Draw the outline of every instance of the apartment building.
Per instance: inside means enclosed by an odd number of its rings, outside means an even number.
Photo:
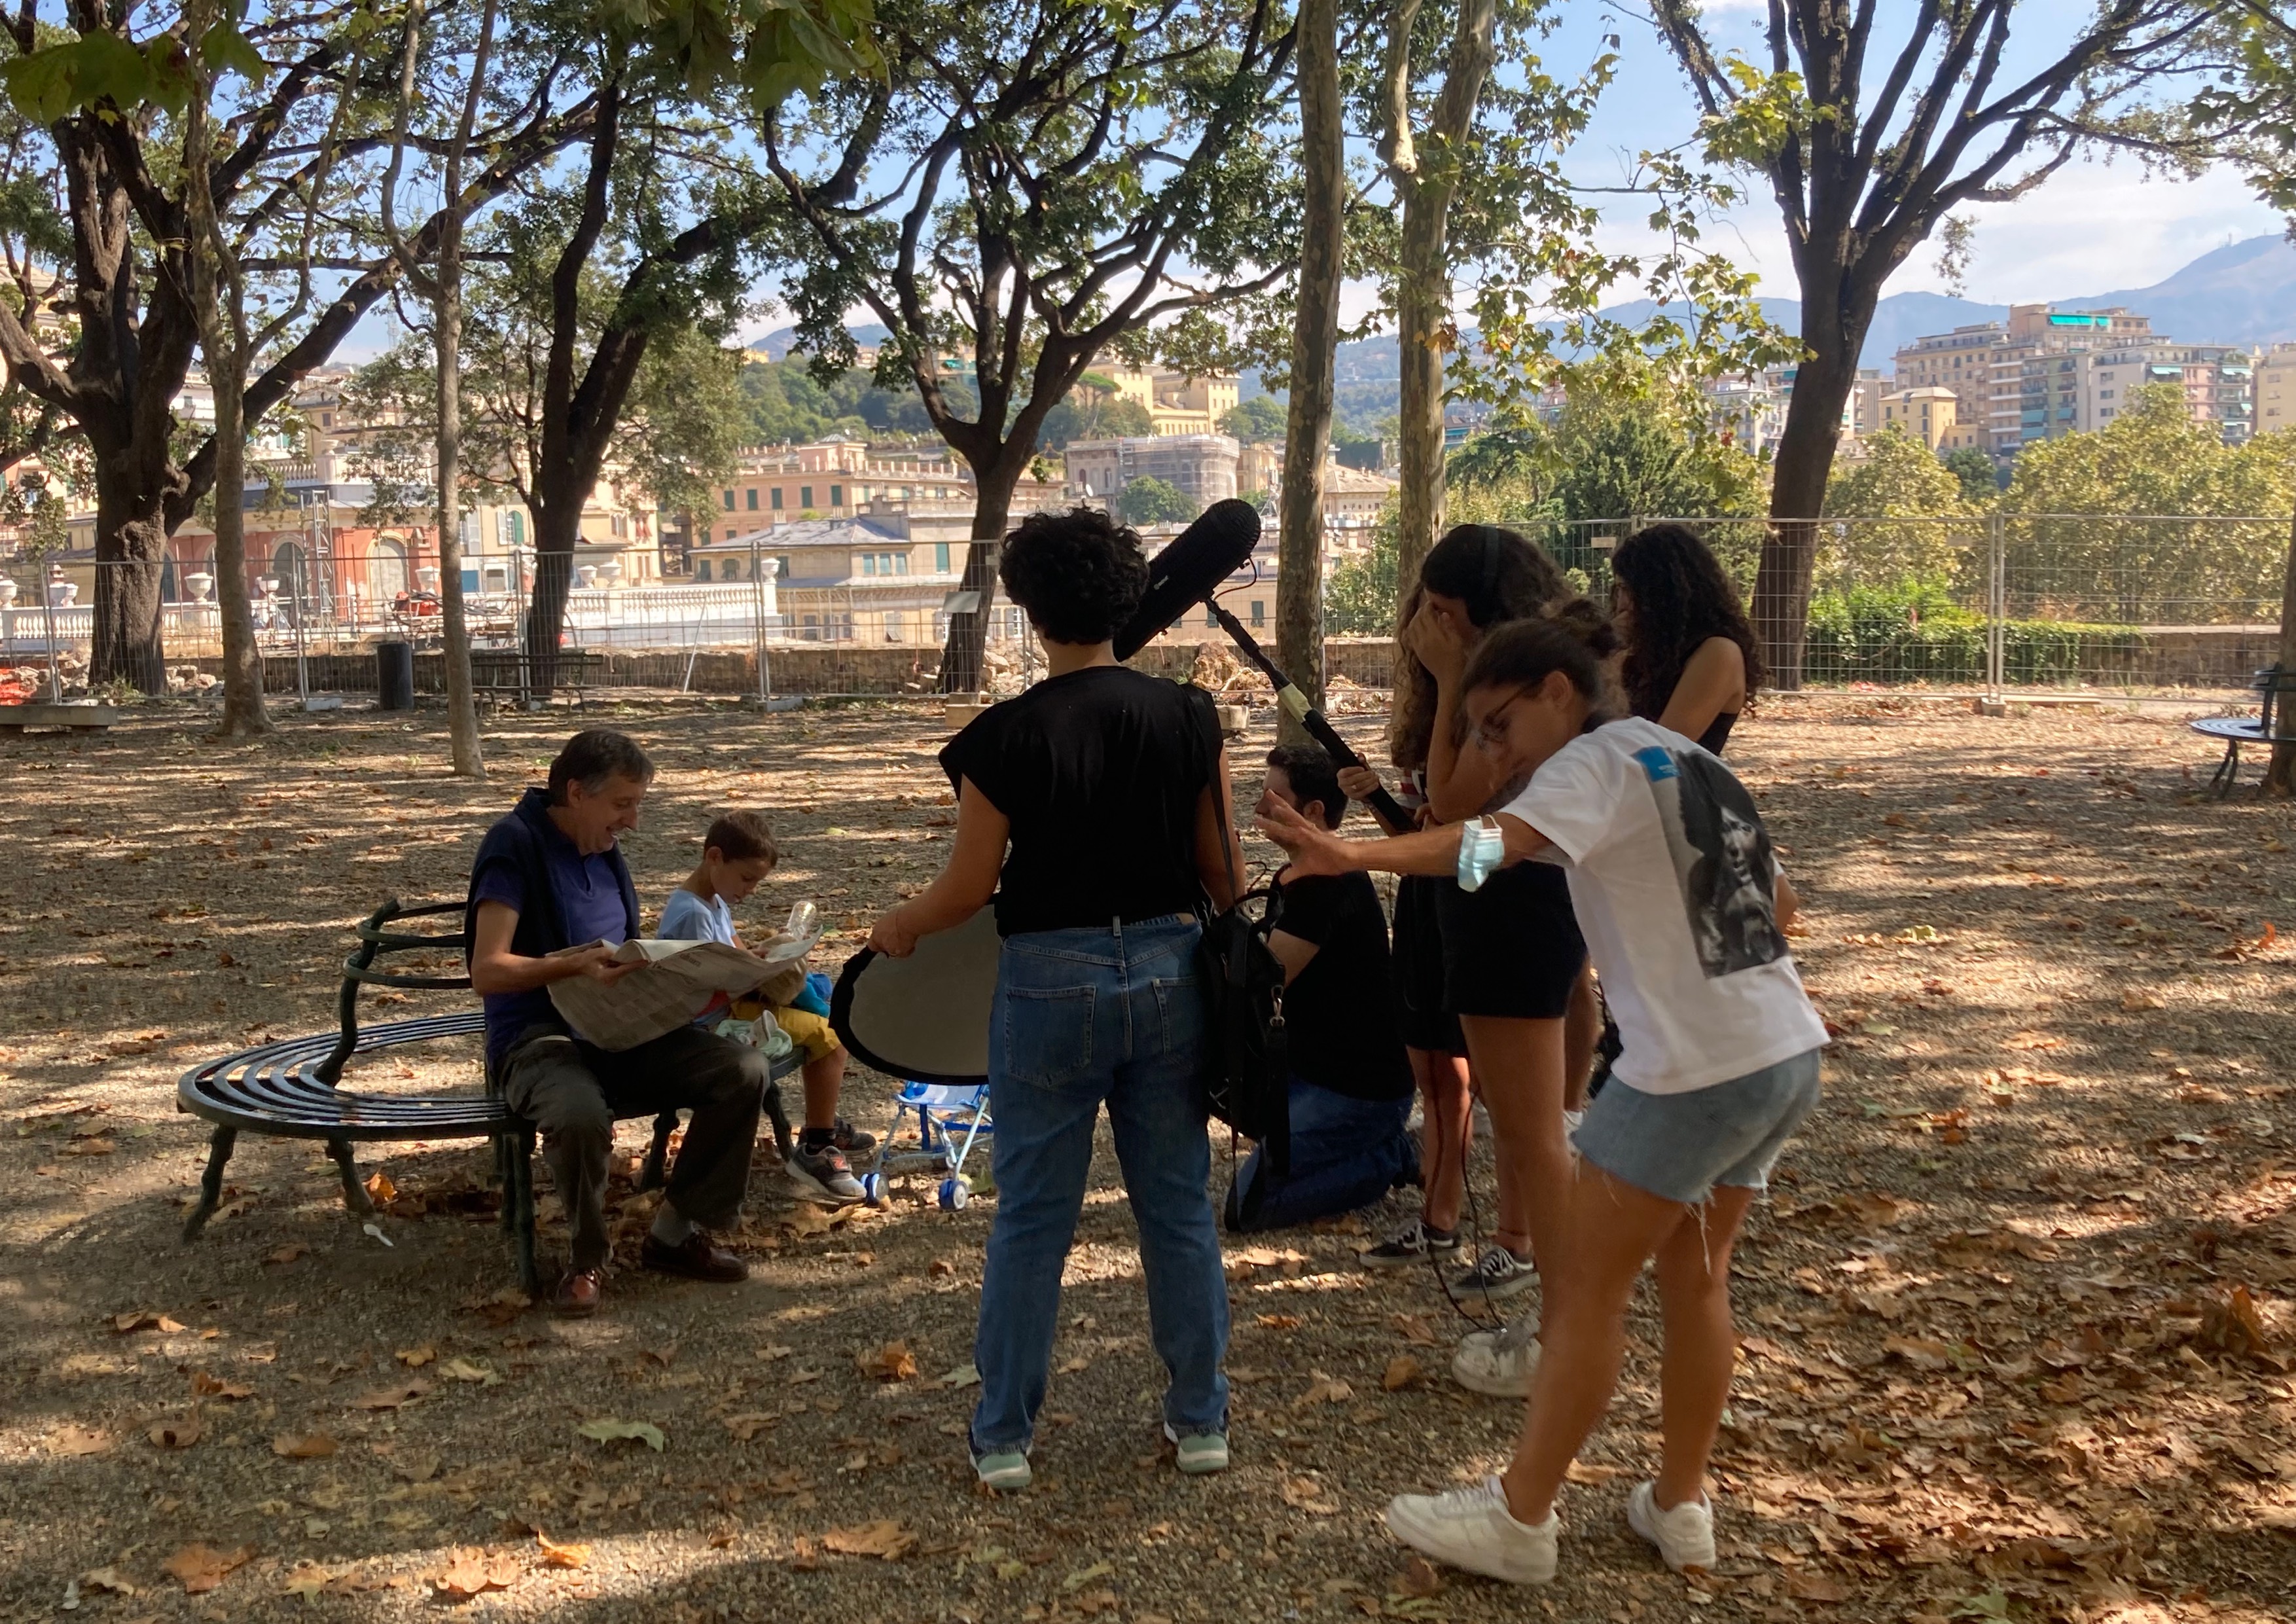
[[[792,635],[804,641],[939,644],[947,633],[947,599],[959,586],[969,550],[973,505],[969,490],[962,502],[879,501],[849,516],[784,520],[694,545],[689,557],[694,584],[771,580],[775,598],[775,611]]]
[[[1981,437],[1974,427],[1965,427],[1960,423],[1958,398],[1953,390],[1939,384],[1895,391],[1881,398],[1881,428],[1897,428],[1936,452],[1946,453],[1976,444]]]
[[[1133,480],[1153,477],[1175,487],[1193,499],[1199,509],[1238,495],[1238,472],[1244,448],[1234,438],[1219,433],[1190,433],[1071,442],[1066,449],[1065,463],[1069,489],[1077,498],[1108,503]]]
[[[2254,430],[2258,434],[2296,429],[2296,343],[2279,343],[2260,353],[2255,359],[2252,379]]]
[[[1095,369],[1111,382],[1118,398],[1132,400],[1149,413],[1152,435],[1159,437],[1219,434],[1221,419],[1240,403],[1240,385],[1234,374],[1221,373],[1198,377],[1171,370],[1122,367]]]

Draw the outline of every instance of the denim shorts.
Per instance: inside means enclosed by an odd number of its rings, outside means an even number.
[[[1573,1138],[1578,1155],[1613,1177],[1660,1198],[1695,1205],[1706,1202],[1716,1184],[1762,1191],[1785,1144],[1815,1107],[1820,1095],[1820,1051],[1815,1048],[1751,1073],[1693,1091],[1668,1094],[1647,1093],[1615,1080],[1591,1101]]]

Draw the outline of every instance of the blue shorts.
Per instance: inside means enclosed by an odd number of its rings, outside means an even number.
[[[1694,1205],[1706,1202],[1716,1184],[1762,1191],[1784,1146],[1820,1098],[1820,1051],[1815,1048],[1751,1073],[1693,1091],[1667,1094],[1645,1093],[1615,1079],[1591,1101],[1573,1139],[1579,1156],[1615,1178],[1660,1198]]]

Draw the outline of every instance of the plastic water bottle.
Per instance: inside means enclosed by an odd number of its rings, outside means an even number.
[[[784,934],[791,939],[807,940],[817,936],[820,930],[818,907],[810,899],[800,901],[791,907],[784,926]]]

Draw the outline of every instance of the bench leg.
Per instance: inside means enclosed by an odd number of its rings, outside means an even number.
[[[666,1169],[668,1140],[679,1123],[677,1111],[672,1110],[659,1113],[654,1122],[651,1145],[642,1166],[636,1187],[640,1193],[663,1187],[666,1183]]]
[[[347,1209],[354,1217],[363,1219],[373,1217],[375,1210],[358,1172],[353,1147],[348,1140],[332,1139],[327,1142],[327,1155],[336,1163]]]
[[[2228,743],[2226,753],[2211,778],[2209,789],[2219,800],[2227,798],[2236,784],[2239,765],[2239,742],[2234,741]]]
[[[200,1197],[185,1221],[181,1238],[186,1243],[198,1237],[220,1201],[224,1170],[235,1146],[236,1129],[219,1126],[212,1132],[209,1159],[201,1178]]]
[[[496,1182],[503,1193],[498,1219],[499,1227],[507,1234],[515,1231],[514,1174],[512,1168],[512,1158],[514,1152],[514,1136],[499,1133],[492,1138]]]
[[[763,1098],[764,1108],[771,1125],[773,1135],[780,1158],[785,1165],[791,1161],[793,1153],[792,1130],[783,1103],[778,1079],[767,1082]]]
[[[530,1297],[539,1299],[542,1289],[536,1257],[536,1218],[531,1173],[535,1138],[531,1130],[520,1132],[512,1137],[509,1169],[511,1178],[504,1202],[510,1210],[514,1266],[519,1287]]]

